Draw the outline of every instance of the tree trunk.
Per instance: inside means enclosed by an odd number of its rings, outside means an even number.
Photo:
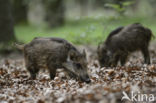
[[[13,6],[13,14],[15,22],[16,23],[27,22],[27,6],[26,2],[23,1],[25,0],[13,0],[13,4],[12,2]]]
[[[88,16],[88,0],[78,0],[80,6],[80,10],[81,16]]]
[[[49,26],[53,28],[56,27],[60,26],[64,24],[64,8],[65,10],[64,5],[64,0],[48,0],[44,1],[45,3],[46,18],[46,20]]]
[[[156,0],[149,0],[150,3],[152,8],[153,8],[153,16],[156,17]]]
[[[11,8],[10,0],[0,0],[0,44],[7,44],[11,42],[11,41],[15,41],[16,40],[14,34],[14,29],[12,13]]]

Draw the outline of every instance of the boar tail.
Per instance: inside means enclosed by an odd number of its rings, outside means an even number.
[[[151,34],[153,39],[155,39],[155,35],[151,32],[153,34]]]
[[[146,29],[146,30],[149,36],[150,33],[150,35],[149,39],[152,40],[150,39],[155,39],[155,36],[150,29]]]
[[[24,49],[25,44],[20,44],[14,43],[14,45],[17,49],[22,50]]]

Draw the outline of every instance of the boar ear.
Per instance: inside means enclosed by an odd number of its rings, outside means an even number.
[[[100,45],[98,45],[97,50],[97,52],[100,48]]]
[[[86,59],[86,52],[84,48],[83,51],[83,55]]]
[[[67,62],[71,61],[70,56],[71,55],[68,55],[67,60]]]
[[[74,50],[70,50],[69,53],[69,57],[72,58],[76,56],[76,52]]]
[[[107,56],[112,57],[112,52],[109,50],[107,50]]]

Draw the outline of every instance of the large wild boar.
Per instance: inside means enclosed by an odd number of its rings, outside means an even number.
[[[141,50],[141,51],[144,56],[144,61],[146,64],[150,64],[150,57],[148,49],[149,43],[151,39],[152,34],[151,30],[145,27],[138,23],[134,23],[124,27],[120,27],[112,31],[107,38],[106,41],[98,45],[97,54],[98,54],[98,58],[99,62],[102,67],[105,66],[116,66],[119,60],[122,66],[123,65],[124,65],[126,61],[129,54],[130,53],[137,50]]]
[[[56,72],[57,68],[64,68],[65,70],[70,76],[78,78],[83,81],[89,83],[90,81],[89,74],[88,76],[87,69],[87,64],[85,51],[82,52],[84,53],[80,53],[72,44],[65,40],[60,38],[50,38],[36,37],[38,38],[34,38],[31,42],[27,44],[21,45],[16,44],[16,47],[20,49],[23,49],[26,67],[27,69],[30,73],[32,79],[34,79],[36,78],[36,74],[39,72],[40,68],[46,68],[49,70],[51,79],[54,79]]]

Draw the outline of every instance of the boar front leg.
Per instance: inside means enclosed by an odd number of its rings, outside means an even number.
[[[123,53],[120,58],[121,67],[122,65],[123,67],[126,62],[128,55],[128,53]]]
[[[76,78],[76,75],[73,73],[69,71],[67,72],[70,78]]]
[[[144,61],[146,64],[150,64],[150,57],[149,53],[148,48],[146,45],[143,49],[142,47],[142,51],[141,49],[143,56],[144,54]]]
[[[54,80],[53,79],[55,78],[56,74],[56,69],[57,69],[55,65],[56,64],[48,64],[48,68],[50,75],[50,79]]]
[[[113,67],[117,66],[120,56],[118,55],[116,55],[113,60],[111,64],[112,68]]]

